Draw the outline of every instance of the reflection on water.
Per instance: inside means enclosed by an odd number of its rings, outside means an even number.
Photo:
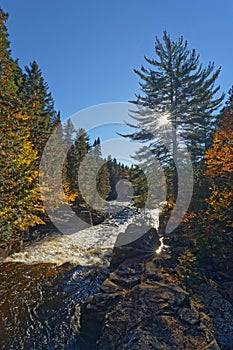
[[[0,348],[5,350],[14,349],[30,350],[51,349],[75,349],[75,337],[78,331],[78,325],[79,303],[84,300],[90,295],[96,292],[100,284],[106,277],[107,273],[106,268],[92,269],[88,267],[75,267],[70,264],[59,266],[52,264],[42,264],[28,265],[21,263],[2,263],[0,266],[0,277],[1,281],[0,294]]]

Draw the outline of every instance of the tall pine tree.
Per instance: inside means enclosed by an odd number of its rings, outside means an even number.
[[[33,61],[29,67],[25,67],[25,75],[24,73],[20,91],[25,101],[26,109],[26,113],[32,117],[32,123],[33,127],[31,133],[31,138],[33,143],[38,151],[40,157],[42,153],[46,143],[50,136],[52,132],[53,128],[56,123],[58,118],[57,113],[54,108],[54,102],[51,94],[49,91],[48,85],[45,81],[43,77],[42,73],[36,61]]]
[[[173,195],[176,199],[178,190],[178,177],[176,169],[176,165],[178,158],[178,152],[182,150],[182,146],[179,140],[179,136],[184,139],[192,158],[193,163],[197,163],[201,160],[210,141],[211,131],[213,130],[215,119],[212,114],[221,104],[223,97],[215,98],[215,94],[218,92],[219,88],[214,86],[216,80],[220,72],[220,69],[214,70],[214,64],[210,63],[205,69],[199,62],[199,57],[194,50],[189,51],[187,42],[181,36],[176,43],[170,37],[165,30],[163,37],[163,43],[156,37],[155,49],[156,59],[145,58],[150,68],[141,67],[141,70],[134,70],[141,80],[140,85],[142,93],[137,95],[136,101],[131,101],[139,108],[131,115],[136,124],[131,124],[136,130],[133,134],[124,135],[132,139],[150,142],[150,149],[165,168],[172,170]]]
[[[93,148],[93,152],[94,158],[97,163],[97,165],[99,161],[103,160],[104,163],[98,171],[96,177],[96,186],[98,193],[102,199],[106,200],[107,199],[109,195],[111,190],[110,183],[110,173],[109,173],[106,161],[102,159],[102,155],[100,139],[99,137],[94,141]]]

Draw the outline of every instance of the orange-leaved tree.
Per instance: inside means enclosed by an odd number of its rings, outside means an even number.
[[[210,178],[211,194],[208,200],[210,218],[215,220],[216,223],[220,223],[221,225],[233,227],[232,212],[233,214],[233,86],[230,92],[230,96],[220,118],[219,128],[215,133],[212,147],[206,152],[205,157],[206,164],[207,166],[206,175]]]

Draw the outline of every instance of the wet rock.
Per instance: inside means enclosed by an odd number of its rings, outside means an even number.
[[[113,282],[109,279],[106,279],[103,283],[100,288],[101,291],[105,293],[114,293],[120,290],[122,290],[124,289]]]
[[[179,316],[181,320],[186,322],[191,325],[197,324],[199,322],[200,316],[199,318],[199,313],[195,310],[194,310],[187,308],[183,308],[179,310]]]
[[[97,348],[103,350],[130,349],[163,349],[176,350],[181,349],[194,350],[204,348],[207,344],[206,339],[210,339],[210,342],[215,342],[211,322],[204,328],[198,330],[194,325],[202,316],[188,308],[189,302],[189,294],[184,290],[175,284],[169,285],[156,282],[152,285],[143,283],[134,287],[112,308],[105,314],[99,339],[96,344]],[[177,312],[181,307],[183,311],[184,320],[179,319]]]
[[[56,234],[60,234],[60,231],[54,226],[52,222],[48,222],[45,224],[38,224],[32,227],[31,227],[24,233],[23,238],[23,242],[34,242],[38,241],[47,236],[55,235]]]
[[[143,349],[189,350],[204,349],[220,349],[214,335],[214,326],[211,318],[205,313],[196,309],[190,305],[190,295],[186,290],[176,283],[166,283],[162,280],[158,281],[153,280],[143,281],[142,276],[146,275],[144,263],[134,259],[128,259],[118,266],[116,270],[109,275],[100,288],[100,292],[84,303],[81,311],[81,328],[79,340],[79,345],[81,350],[96,349],[102,350]]]
[[[209,344],[202,349],[204,350],[221,350],[221,349],[215,340],[213,341]]]
[[[136,225],[133,224],[129,225],[124,233],[120,233],[116,241],[111,261],[110,268],[112,270],[116,269],[121,263],[128,259],[136,259],[141,262],[145,261],[150,258],[153,258],[154,252],[160,245],[159,237],[156,229],[152,227],[140,227]]]
[[[233,327],[232,282],[228,274],[220,274],[224,281],[219,292],[217,283],[209,283],[207,278],[203,279],[201,283],[196,283],[195,288],[187,290],[185,283],[177,280],[174,274],[177,258],[183,251],[184,247],[179,244],[172,246],[172,257],[167,254],[163,254],[159,265],[163,272],[159,274],[153,254],[153,249],[159,246],[158,232],[154,229],[148,230],[139,237],[134,232],[135,226],[131,224],[128,230],[128,237],[124,238],[122,233],[114,249],[111,264],[111,272],[100,288],[100,292],[84,304],[81,313],[81,325],[80,350],[157,350],[233,350]],[[207,272],[213,276],[216,272],[208,260],[207,269],[203,267],[198,271],[201,275]],[[138,237],[135,241],[132,237]],[[200,303],[195,301],[201,299]]]
[[[223,283],[223,287],[225,292],[226,297],[229,299],[230,299],[231,302],[233,302],[233,281],[231,281]]]
[[[213,326],[215,333],[217,341],[221,349],[229,349],[229,350],[233,349],[233,305],[221,295],[218,291],[214,290],[211,286],[203,286],[203,299],[205,306],[205,312],[209,314],[213,321]]]
[[[122,300],[122,293],[121,292],[117,293],[99,293],[93,296],[92,299],[88,299],[81,307],[81,311],[80,326],[81,324],[80,332],[78,340],[79,348],[83,350],[88,350],[92,349],[93,350],[97,349],[96,342],[100,335],[102,327],[104,322],[105,314],[113,308],[117,304]]]
[[[141,283],[141,278],[143,271],[143,265],[132,259],[128,259],[118,267],[118,269],[111,273],[110,274],[109,279],[119,286],[124,289],[129,289],[140,283]]]

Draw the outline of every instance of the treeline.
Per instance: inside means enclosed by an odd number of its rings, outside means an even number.
[[[63,167],[62,177],[63,189],[66,196],[66,200],[73,208],[78,210],[81,207],[98,208],[98,198],[104,200],[115,200],[118,196],[116,189],[116,185],[120,179],[128,178],[130,169],[128,166],[117,162],[116,158],[112,159],[110,155],[106,159],[102,157],[101,143],[100,138],[95,139],[93,143],[90,142],[90,138],[85,130],[81,128],[76,130],[70,118],[68,119],[64,126],[60,125],[57,129],[56,136],[57,138],[55,143],[56,147],[55,152],[64,149],[68,150]],[[52,174],[54,170],[51,168]]]
[[[81,195],[78,186],[78,172],[80,164],[86,155],[94,152],[97,157],[102,160],[100,139],[95,140],[94,144],[90,144],[90,140],[85,130],[76,130],[69,119],[63,128],[59,114],[54,107],[54,101],[40,69],[35,61],[23,70],[19,66],[18,61],[12,58],[6,23],[8,15],[0,8],[0,117],[1,129],[0,150],[1,154],[0,171],[0,191],[1,195],[0,206],[0,241],[8,240],[11,236],[20,236],[31,226],[44,223],[48,218],[41,198],[39,182],[39,167],[45,145],[54,132],[57,139],[55,154],[61,151],[63,146],[70,147],[63,169],[62,180],[67,202],[74,208],[87,205]],[[123,177],[127,167],[117,163],[116,159],[109,158],[97,173],[97,187],[101,198],[110,200],[116,198],[115,184]],[[58,206],[62,203],[56,203],[56,198],[50,192],[53,204]],[[56,172],[50,180],[56,182]],[[49,165],[53,170],[52,161]],[[86,184],[90,185],[87,177]]]

